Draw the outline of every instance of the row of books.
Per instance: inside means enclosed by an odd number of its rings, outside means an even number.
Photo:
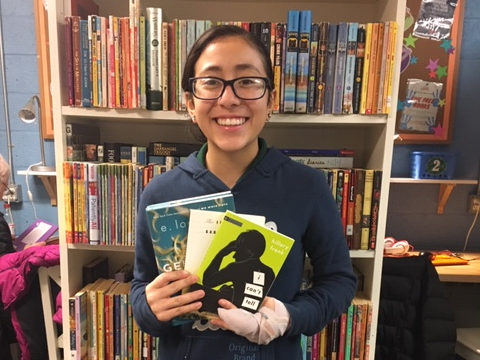
[[[380,202],[382,178],[383,172],[380,170],[357,168],[348,168],[343,169],[321,169],[324,173],[330,186],[340,214],[348,247],[352,250],[375,250],[377,242],[377,237],[378,215]]]
[[[373,307],[371,301],[357,295],[354,298],[351,304],[339,317],[335,319],[320,332],[310,336],[301,335],[305,343],[304,350],[304,359],[309,360],[321,360],[346,359],[364,360],[369,359],[370,347],[370,334],[371,328]]]
[[[133,317],[130,299],[130,282],[120,282],[110,279],[101,278],[86,285],[69,298],[70,347],[72,358],[77,360],[88,359],[94,360],[109,359],[124,359],[143,360],[158,359],[158,339],[140,330]]]
[[[162,22],[162,8],[147,8],[143,16],[134,1],[129,17],[89,15],[87,20],[74,15],[65,18],[67,57],[67,96],[69,105],[87,107],[132,108],[180,111],[186,110],[181,83],[183,68],[188,52],[197,38],[208,28],[221,24],[231,24],[243,27],[259,38],[270,52],[276,92],[274,113],[359,114],[379,114],[388,113],[390,109],[397,25],[394,21],[382,23],[330,22],[312,22],[311,10],[289,10],[286,23],[267,22],[226,21],[214,23],[208,20],[176,19],[171,22]]]

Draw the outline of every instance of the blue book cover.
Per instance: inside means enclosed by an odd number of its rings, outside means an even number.
[[[288,13],[287,26],[286,61],[284,70],[285,74],[284,85],[284,105],[283,109],[284,113],[294,113],[295,109],[296,85],[297,64],[299,33],[300,10],[290,10]]]
[[[343,99],[343,114],[351,114],[353,111],[353,90],[355,79],[355,70],[356,50],[358,31],[358,23],[349,23],[348,29],[347,52],[346,56],[345,75],[345,79]]]
[[[338,24],[331,23],[328,28],[327,52],[325,68],[325,79],[324,102],[324,114],[331,114],[333,105],[333,91],[335,72],[335,68],[337,40],[337,32]]]
[[[310,41],[312,22],[312,14],[310,10],[303,10],[300,12],[299,33],[298,53],[297,60],[296,96],[295,99],[295,113],[307,113],[307,108],[308,80],[309,74],[310,50]]]
[[[190,210],[195,209],[226,212],[228,210],[235,211],[234,198],[230,191],[216,193],[195,197],[176,200],[147,206],[145,210],[155,255],[158,270],[160,274],[166,272],[184,269],[185,258],[187,246],[187,240]],[[187,319],[177,319],[178,321],[173,323],[180,324]],[[185,318],[189,319],[195,319],[199,317],[193,315]]]
[[[343,97],[345,77],[346,52],[347,48],[348,32],[348,23],[344,22],[339,23],[337,33],[337,43],[335,69],[334,84],[333,99],[333,103],[332,114],[343,114],[342,104],[343,106]]]

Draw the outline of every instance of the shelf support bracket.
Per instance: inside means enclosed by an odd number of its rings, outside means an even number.
[[[449,184],[440,184],[440,185],[437,208],[437,214],[443,214],[445,205],[449,198],[452,191],[456,184],[452,183],[447,183]]]
[[[57,195],[56,178],[55,176],[51,176],[37,175],[41,180],[50,198],[50,202],[51,206],[57,206]]]

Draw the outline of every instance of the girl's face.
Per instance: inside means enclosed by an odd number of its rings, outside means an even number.
[[[268,114],[271,110],[273,95],[268,96],[268,89],[262,98],[255,100],[242,100],[235,96],[231,86],[227,86],[222,96],[215,100],[201,100],[190,96],[187,101],[187,106],[190,114],[208,140],[209,151],[219,151],[231,153],[241,152],[256,149],[258,145],[257,139],[265,124]],[[216,41],[206,47],[195,65],[195,77],[216,77],[227,80],[248,76],[266,77],[266,75],[260,54],[244,40],[238,37],[227,37]]]

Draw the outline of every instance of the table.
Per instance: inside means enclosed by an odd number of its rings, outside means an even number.
[[[450,282],[473,283],[480,283],[480,253],[463,253],[462,257],[466,259],[471,259],[467,265],[459,265],[437,266],[435,267],[441,281],[444,282]]]

